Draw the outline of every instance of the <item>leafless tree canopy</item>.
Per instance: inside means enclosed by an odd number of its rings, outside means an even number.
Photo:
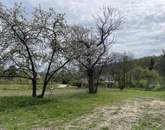
[[[80,63],[86,68],[88,75],[88,79],[89,89],[92,89],[88,91],[91,93],[92,93],[97,91],[97,87],[94,87],[94,72],[97,66],[101,62],[103,63],[105,59],[109,58],[108,52],[110,52],[109,48],[112,43],[113,43],[113,39],[111,34],[115,31],[118,30],[122,21],[122,17],[121,19],[119,12],[115,9],[110,7],[104,7],[100,14],[99,14],[95,17],[96,21],[96,25],[94,29],[87,28],[80,26],[73,26],[71,29],[72,36],[73,50],[74,50],[78,51],[76,53],[78,56],[77,60]]]

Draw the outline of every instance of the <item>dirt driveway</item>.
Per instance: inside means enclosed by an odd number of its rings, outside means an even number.
[[[110,107],[106,106],[107,107],[98,108],[91,112],[78,118],[73,120],[64,126],[62,129],[67,130],[165,130],[165,101],[163,101],[153,98],[136,98],[133,100],[128,100],[123,102],[119,104],[116,104]]]

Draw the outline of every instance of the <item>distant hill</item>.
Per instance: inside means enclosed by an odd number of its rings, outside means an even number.
[[[165,76],[165,59],[163,63],[162,61],[163,57],[163,55],[159,55],[161,56],[150,56],[137,59],[129,59],[127,65],[127,66],[130,70],[131,68],[136,66],[140,66],[144,68],[149,68],[151,63],[151,62],[155,62],[153,63],[154,65],[153,69],[157,70],[161,75]],[[103,71],[104,74],[109,73],[113,73],[113,72],[118,70],[121,69],[121,64],[123,63],[119,62],[114,62],[109,64],[108,64],[104,66]]]

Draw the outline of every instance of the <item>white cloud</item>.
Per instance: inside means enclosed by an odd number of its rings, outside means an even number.
[[[25,3],[24,5],[29,8],[37,6],[38,6],[39,3],[43,8],[47,8],[52,7],[56,9],[61,12],[61,11],[66,13],[67,18],[70,23],[89,25],[92,24],[92,15],[93,15],[104,5],[110,5],[119,9],[121,13],[121,14],[124,18],[125,22],[122,26],[121,30],[117,33],[117,40],[113,47],[114,51],[131,51],[136,57],[140,57],[148,55],[156,55],[160,54],[162,49],[164,48],[165,50],[165,42],[164,44],[165,36],[165,0],[12,0],[12,4],[10,0],[3,0],[4,3],[9,5],[11,3],[12,5],[14,1]]]

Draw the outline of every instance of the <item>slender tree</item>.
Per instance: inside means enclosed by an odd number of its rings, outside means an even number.
[[[18,75],[18,77],[26,78],[31,80],[32,82],[32,89],[33,91],[31,96],[36,97],[37,77],[37,67],[38,67],[36,63],[39,63],[39,57],[38,52],[40,52],[39,48],[38,50],[38,45],[40,42],[39,38],[38,38],[42,29],[43,28],[38,28],[35,26],[36,22],[34,22],[34,19],[27,20],[27,17],[24,9],[21,4],[15,4],[14,8],[9,9],[4,7],[0,9],[0,19],[1,35],[0,40],[1,38],[1,47],[3,50],[3,55],[1,52],[1,60],[5,58],[6,63],[10,65],[14,65],[26,75],[24,76]]]
[[[151,57],[148,69],[151,70],[153,70],[155,66],[155,61],[153,57]]]
[[[55,10],[53,9],[52,8],[47,11],[45,11],[40,8],[37,8],[35,12],[36,16],[40,18],[39,19],[38,23],[40,27],[43,27],[43,29],[41,33],[42,34],[42,38],[45,51],[44,60],[45,68],[45,73],[42,92],[38,97],[43,97],[45,93],[45,91],[49,82],[59,70],[61,70],[65,65],[71,61],[73,55],[72,52],[69,51],[69,36],[68,27],[66,23],[64,18],[64,14],[57,14]]]

